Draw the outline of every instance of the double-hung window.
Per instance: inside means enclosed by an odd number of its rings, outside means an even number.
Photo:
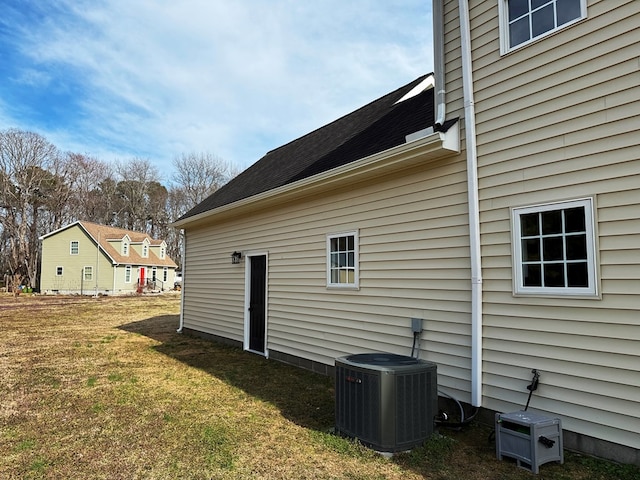
[[[132,279],[132,266],[130,265],[126,265],[125,268],[125,283],[131,283]]]
[[[554,32],[586,17],[586,0],[499,0],[501,25],[502,53],[506,53],[511,50],[546,35]]]
[[[91,266],[85,266],[84,269],[84,277],[83,275],[84,281],[89,281],[93,280],[93,267]]]
[[[327,235],[327,287],[338,288],[359,288],[358,231]]]
[[[78,255],[79,253],[79,241],[71,241],[70,244],[70,254],[73,255]]]
[[[514,250],[514,293],[521,294],[594,296],[598,294],[596,271],[595,237],[592,198],[512,209],[513,240]]]

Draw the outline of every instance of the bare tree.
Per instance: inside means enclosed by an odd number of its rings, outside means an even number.
[[[35,286],[39,262],[39,209],[45,206],[46,192],[53,181],[49,170],[59,156],[56,147],[39,134],[15,129],[10,129],[0,132],[0,218],[3,228],[2,234],[3,244],[8,249],[7,264],[11,274],[27,277],[30,285]]]
[[[237,174],[235,170],[229,163],[225,162],[220,158],[210,153],[188,153],[174,158],[173,163],[175,170],[173,180],[178,187],[182,190],[184,197],[184,203],[185,211],[199,203],[227,182]]]
[[[66,159],[71,172],[68,176],[71,195],[68,201],[69,213],[73,220],[85,220],[109,225],[117,209],[115,195],[115,181],[112,167],[96,158],[81,154],[73,153],[68,153]]]
[[[234,167],[217,156],[207,152],[183,154],[174,158],[173,163],[175,171],[173,178],[174,185],[169,190],[167,201],[167,211],[170,219],[175,220],[213,193],[239,173]],[[168,253],[180,266],[182,255],[182,238],[177,230],[168,231],[165,238],[168,246]]]

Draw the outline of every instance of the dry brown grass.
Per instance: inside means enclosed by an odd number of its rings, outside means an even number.
[[[0,478],[101,479],[413,479],[525,479],[531,475],[495,458],[493,447],[485,440],[489,430],[477,425],[463,432],[445,432],[412,453],[384,459],[357,444],[329,434],[334,421],[332,380],[218,344],[177,334],[179,297],[172,294],[158,297],[72,297],[0,296],[0,393]],[[544,465],[540,479],[635,478],[605,462],[605,476],[574,454],[565,465]]]

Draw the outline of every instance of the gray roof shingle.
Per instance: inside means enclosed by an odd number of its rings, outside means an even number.
[[[401,102],[399,100],[429,76],[423,75],[410,83],[322,127],[271,151],[228,183],[183,215],[179,221],[217,208],[312,176],[355,161],[404,143],[407,135],[434,125],[434,100],[433,89],[429,88]]]

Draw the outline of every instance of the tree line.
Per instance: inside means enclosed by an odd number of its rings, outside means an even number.
[[[41,255],[40,237],[77,220],[82,220],[147,233],[154,238],[164,239],[167,244],[167,254],[181,265],[181,233],[168,225],[223,185],[238,173],[234,168],[215,155],[208,153],[185,153],[173,158],[174,173],[168,186],[162,183],[159,169],[148,159],[136,158],[108,163],[88,155],[61,151],[40,134],[16,129],[0,130],[0,272],[37,289]]]

